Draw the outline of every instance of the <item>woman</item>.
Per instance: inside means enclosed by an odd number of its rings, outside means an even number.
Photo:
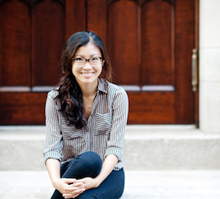
[[[44,153],[47,168],[50,178],[55,189],[52,199],[68,198],[89,199],[95,198],[104,199],[116,199],[121,197],[124,189],[124,172],[123,167],[124,163],[122,151],[125,129],[127,121],[128,109],[128,100],[126,92],[120,87],[108,82],[111,76],[111,68],[109,58],[105,47],[100,37],[93,32],[87,31],[83,31],[74,34],[68,39],[61,57],[61,64],[63,72],[63,77],[58,88],[48,93],[46,105],[46,126],[47,130],[46,137],[46,143]]]

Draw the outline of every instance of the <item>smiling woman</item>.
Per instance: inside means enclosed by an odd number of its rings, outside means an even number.
[[[98,35],[93,32],[87,31],[74,33],[68,40],[63,51],[61,59],[61,66],[63,70],[63,75],[58,88],[48,93],[46,105],[46,124],[47,130],[46,137],[46,141],[44,153],[46,165],[53,185],[56,190],[51,198],[54,199],[68,198],[87,199],[97,198],[104,199],[116,199],[122,196],[124,188],[124,162],[122,152],[126,123],[127,125],[128,107],[128,98],[124,89],[109,82],[111,75],[111,67],[109,58],[104,44]]]

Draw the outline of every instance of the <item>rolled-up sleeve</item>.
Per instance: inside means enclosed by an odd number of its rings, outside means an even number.
[[[54,92],[56,91],[51,91],[48,95],[47,97],[46,104],[45,112],[46,116],[46,133],[45,148],[43,153],[45,161],[45,163],[48,158],[58,159],[60,162],[62,159],[62,145],[63,147],[62,136],[61,131],[59,125],[59,119],[58,117],[56,105],[54,99]]]
[[[105,157],[110,154],[113,154],[117,156],[120,163],[122,161],[123,155],[123,148],[125,133],[126,126],[127,122],[128,112],[128,97],[125,91],[121,87],[121,90],[116,93],[112,106],[113,112],[112,124],[110,134],[110,138],[107,143],[106,154],[105,152]]]

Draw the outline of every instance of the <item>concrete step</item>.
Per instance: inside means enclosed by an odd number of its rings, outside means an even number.
[[[124,193],[121,199],[191,199],[220,199],[220,194],[219,190],[220,184],[220,170],[198,171],[193,170],[181,171],[137,171],[125,170],[125,188]],[[45,199],[50,198],[54,190],[51,184],[50,180],[46,171],[0,171],[0,199]]]
[[[124,147],[124,157],[126,161],[125,170],[186,170],[197,169],[201,170],[220,169],[220,134],[208,133],[203,132],[193,126],[173,125],[154,126],[138,125],[127,125]],[[16,126],[0,126],[0,158],[1,156],[0,170],[45,170],[44,162],[42,154],[44,146],[45,134],[45,126],[24,126],[20,127]]]

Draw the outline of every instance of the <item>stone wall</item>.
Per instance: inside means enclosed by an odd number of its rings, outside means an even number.
[[[199,83],[200,87],[199,106],[199,116],[200,128],[202,131],[209,132],[220,133],[220,14],[219,10],[220,6],[220,0],[200,0],[200,19],[199,23],[200,27],[199,31],[200,37],[199,43],[200,47],[199,52],[200,52],[199,59],[200,79]]]

